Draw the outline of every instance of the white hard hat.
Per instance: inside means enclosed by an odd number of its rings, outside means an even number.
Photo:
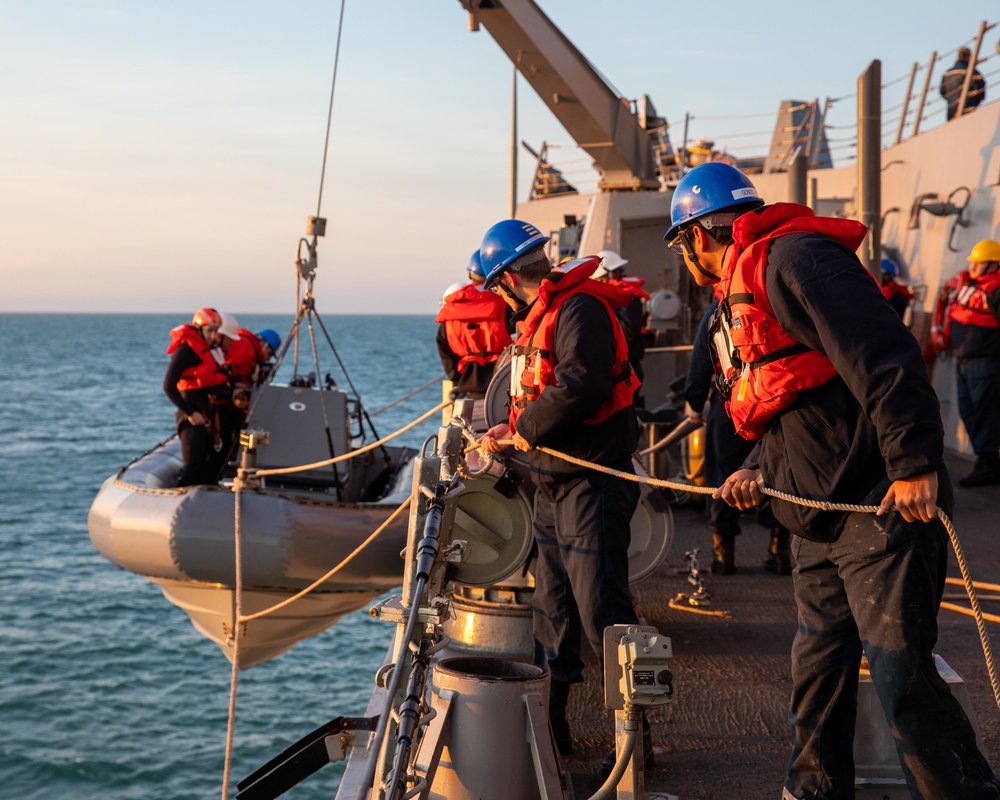
[[[218,329],[218,333],[235,341],[240,338],[239,330],[239,326],[235,318],[231,315],[221,311],[222,322]]]
[[[456,282],[447,287],[442,296],[440,303],[443,306],[447,297],[465,287],[468,283]]]
[[[614,251],[608,250],[602,250],[596,254],[601,260],[600,265],[591,277],[596,278],[600,278],[605,276],[609,273],[621,269],[629,262]]]

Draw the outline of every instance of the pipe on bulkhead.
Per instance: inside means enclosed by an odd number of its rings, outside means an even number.
[[[874,275],[880,264],[881,218],[881,60],[872,61],[858,81],[858,219],[870,229],[858,255],[865,267]]]

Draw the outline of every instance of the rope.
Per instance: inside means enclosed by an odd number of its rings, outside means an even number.
[[[287,474],[319,468],[348,460],[372,450],[408,431],[429,418],[445,407],[451,405],[452,401],[443,401],[433,408],[407,425],[391,434],[363,447],[353,450],[349,453],[330,459],[309,464],[285,468],[279,468],[259,470],[254,473],[258,477],[283,474]]]
[[[396,400],[369,414],[371,418],[420,393],[443,379],[446,375],[442,374],[427,382],[425,384],[406,395]]]
[[[677,596],[668,600],[668,607],[672,609],[685,611],[696,614],[708,616],[712,616],[727,619],[732,619],[732,615],[728,611],[715,609],[713,610],[702,608],[683,603]]]
[[[244,623],[265,616],[298,600],[313,591],[357,556],[386,529],[411,502],[409,497],[357,548],[324,576],[295,595],[267,609],[248,616],[243,615],[242,589],[241,528],[241,503],[244,480],[246,476],[242,470],[235,486],[234,518],[235,574],[235,608],[233,632],[233,650],[222,793],[222,800],[227,800],[229,793],[234,738],[237,694],[239,675],[239,649],[241,628]],[[259,471],[256,475],[280,474],[304,470],[332,464],[366,452],[407,431],[451,403],[443,400],[439,405],[405,427],[379,441],[345,455],[316,464],[284,469]]]
[[[939,606],[943,609],[956,612],[964,615],[976,617],[974,610],[949,602],[942,602]],[[1000,622],[1000,616],[994,614],[982,613],[982,617],[985,621],[997,623]],[[982,599],[1000,599],[1000,598],[979,598]]]
[[[327,158],[332,121],[332,115],[339,58],[343,24],[345,0],[342,0],[341,5],[338,26],[333,73],[332,77],[328,115],[322,162],[316,217],[320,216]]]
[[[251,621],[265,616],[285,607],[309,594],[338,572],[356,557],[384,531],[411,503],[411,498],[407,497],[375,531],[351,553],[338,564],[315,582],[294,595],[266,609],[247,616],[239,615],[237,620],[242,623]]]
[[[240,620],[242,616],[242,569],[241,546],[241,507],[242,485],[238,482],[236,488],[234,508],[235,584],[235,610],[233,630],[233,652],[225,753],[222,800],[228,800],[234,736],[239,667]]]
[[[357,556],[372,542],[409,506],[411,501],[409,497],[360,545],[337,565],[322,577],[295,595],[273,606],[251,615],[243,615],[242,607],[241,512],[242,479],[236,487],[234,531],[235,537],[235,561],[236,577],[234,590],[236,610],[234,624],[231,682],[229,701],[222,796],[222,800],[227,800],[229,793],[230,778],[234,737],[239,667],[239,651],[240,635],[243,624],[270,614],[300,599],[313,591]]]
[[[1000,592],[1000,584],[997,584],[974,581],[973,584],[976,589],[982,589]],[[946,578],[946,584],[957,585],[964,585],[962,580],[955,578]]]
[[[982,611],[962,548],[952,521],[939,506],[936,511],[949,536],[970,602],[978,631],[995,700],[1000,708],[1000,684]],[[535,447],[538,451],[564,460],[575,465],[632,481],[697,494],[712,494],[717,489],[712,487],[699,487],[677,482],[640,476],[596,464],[544,447]],[[878,510],[878,506],[828,502],[801,498],[767,487],[760,487],[763,494],[795,504],[822,510],[873,513]],[[497,444],[510,445],[514,440],[497,440]]]

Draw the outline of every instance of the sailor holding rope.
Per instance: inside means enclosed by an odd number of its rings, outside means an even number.
[[[765,206],[751,181],[735,167],[712,162],[692,169],[679,183],[671,203],[671,226],[665,237],[700,286],[721,283],[723,298],[712,329],[719,384],[738,433],[759,442],[746,461],[714,494],[741,509],[759,505],[762,485],[802,497],[879,506],[877,513],[820,510],[772,499],[775,517],[795,534],[793,579],[799,624],[792,651],[793,688],[790,715],[794,743],[782,795],[785,800],[846,800],[855,796],[854,742],[858,677],[863,655],[896,745],[910,792],[914,798],[992,800],[1000,795],[1000,784],[978,748],[975,731],[935,667],[932,651],[938,635],[936,617],[946,577],[947,535],[935,508],[952,513],[951,485],[943,460],[943,431],[938,400],[930,384],[919,347],[854,253],[868,231],[857,221],[816,217],[809,208],[788,202]]]
[[[573,751],[566,710],[570,686],[583,681],[582,636],[601,655],[604,629],[612,624],[638,624],[628,585],[629,524],[639,498],[639,486],[538,450],[549,447],[599,465],[633,473],[631,458],[639,440],[633,398],[639,383],[629,364],[627,344],[614,310],[632,301],[627,291],[590,279],[601,261],[596,256],[552,267],[543,247],[549,239],[530,223],[505,219],[487,231],[480,251],[488,289],[501,295],[513,310],[519,336],[512,348],[510,421],[493,427],[479,441],[488,453],[500,450],[499,440],[513,438],[515,449],[528,452],[536,492],[534,496],[533,533],[538,546],[533,603],[533,628],[536,665],[547,668],[551,677],[549,715],[557,748],[565,755]],[[644,720],[644,742],[647,766],[652,764],[651,736]]]

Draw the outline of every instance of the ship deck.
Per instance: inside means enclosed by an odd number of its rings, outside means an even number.
[[[706,585],[714,600],[709,608],[729,611],[731,619],[701,615],[669,607],[670,598],[693,589],[686,581],[685,551],[698,547],[703,565],[710,561],[710,537],[706,530],[701,505],[675,506],[675,536],[665,564],[634,589],[640,618],[671,638],[674,654],[675,702],[651,713],[656,765],[645,776],[646,800],[674,797],[683,800],[779,797],[790,745],[786,711],[791,689],[789,652],[797,623],[790,577],[766,573],[762,565],[769,539],[768,531],[756,525],[752,514],[744,515],[743,533],[736,543],[737,575],[706,577]],[[1000,712],[993,697],[985,660],[973,617],[942,609],[937,653],[964,680],[990,762],[1000,771]],[[598,766],[613,745],[613,713],[604,708],[596,658],[588,662],[586,683],[571,693],[569,711],[576,751],[566,762],[577,798],[587,797],[599,787]],[[1000,516],[1000,486],[963,489],[956,485],[956,529],[974,581],[1000,584],[1000,548],[996,545]],[[954,455],[948,459],[954,481],[969,471],[972,462]],[[898,788],[864,796],[894,799],[909,796]],[[949,576],[961,577],[953,553],[949,562]],[[987,622],[994,648],[1000,647],[995,625]],[[1000,613],[995,604],[982,600],[984,613]],[[946,596],[965,594],[961,586],[948,586]]]

